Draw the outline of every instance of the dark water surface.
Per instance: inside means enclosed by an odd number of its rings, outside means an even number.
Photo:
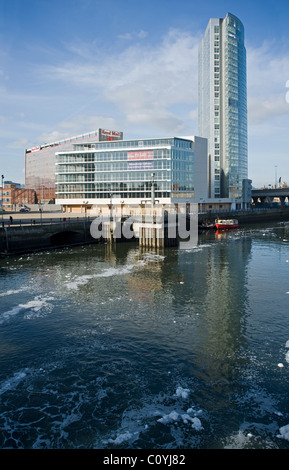
[[[0,260],[0,448],[51,449],[175,449],[258,448],[289,449],[289,365],[289,258],[289,224],[276,225],[248,227],[221,235],[213,233],[199,235],[198,246],[189,249],[169,248],[160,252],[139,250],[137,244],[98,245],[44,252]]]

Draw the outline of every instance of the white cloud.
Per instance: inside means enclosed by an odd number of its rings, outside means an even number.
[[[62,140],[71,136],[72,135],[68,132],[62,132],[59,130],[55,130],[50,132],[45,132],[38,136],[37,141],[42,144],[54,142],[56,142],[60,140]]]
[[[93,131],[99,128],[107,128],[117,130],[117,125],[114,119],[101,116],[91,116],[83,114],[79,114],[59,123],[56,125],[57,129],[49,132],[42,133],[38,138],[39,142],[43,143],[50,142],[54,142],[76,135]]]
[[[147,32],[143,30],[141,30],[141,32],[140,30],[138,34],[137,32],[137,37],[141,39],[145,39],[143,38],[147,37]]]
[[[122,34],[121,34],[117,37],[120,39],[127,40],[131,40],[135,38],[142,39],[146,38],[148,34],[146,31],[142,30],[138,31],[140,32],[134,33],[129,32]]]
[[[253,180],[253,186],[258,187],[269,184],[274,184],[275,174],[275,166],[278,166],[278,178],[281,174],[283,180],[288,180],[288,152],[289,144],[288,137],[289,115],[289,105],[286,101],[286,85],[289,78],[289,57],[286,46],[280,41],[278,45],[266,42],[259,48],[247,47],[248,96],[248,123],[249,145],[249,175]]]
[[[73,117],[73,118],[62,121],[59,125],[60,128],[67,129],[71,134],[71,131],[76,132],[80,131],[85,133],[100,128],[107,128],[115,130],[116,126],[116,121],[112,118],[102,116],[81,114]]]
[[[95,56],[91,50],[91,60],[80,60],[81,54],[78,50],[77,60],[68,62],[59,67],[51,66],[44,71],[46,75],[55,79],[65,81],[68,86],[76,86],[80,89],[90,91],[93,100],[100,101],[104,99],[114,105],[125,118],[128,124],[148,125],[166,133],[180,133],[182,129],[188,132],[185,116],[170,109],[176,104],[196,106],[197,102],[197,53],[199,41],[199,37],[194,37],[187,33],[172,30],[168,34],[158,46],[145,46],[140,43],[125,48],[122,52],[108,58],[105,54]],[[139,35],[144,37],[145,33],[140,31]],[[87,58],[87,45],[85,49]]]
[[[198,52],[200,36],[172,29],[158,45],[150,46],[139,42],[129,46],[112,56],[95,49],[96,45],[78,44],[69,48],[74,54],[74,59],[59,66],[51,66],[45,70],[46,75],[63,81],[67,84],[92,93],[93,100],[99,103],[104,100],[114,105],[127,121],[127,125],[150,125],[160,131],[170,133],[188,131],[188,120],[191,120],[191,130],[197,124]],[[286,82],[289,78],[289,56],[277,50],[274,44],[266,42],[259,47],[247,46],[248,104],[249,126],[256,126],[275,118],[289,114],[289,105],[286,101]],[[130,39],[137,36],[143,37],[147,34],[143,30],[138,33],[130,33],[124,36]],[[181,106],[193,108],[189,115],[182,115]],[[178,104],[179,111],[171,109]]]
[[[289,77],[289,55],[284,53],[280,44],[280,51],[276,51],[275,45],[265,42],[261,47],[257,48],[248,47],[247,51],[248,89],[248,109],[249,125],[258,125],[280,116],[289,114],[289,105],[286,101],[286,83]]]
[[[28,147],[29,143],[28,139],[24,138],[22,138],[16,141],[12,142],[11,147],[23,149]]]
[[[120,39],[128,40],[132,39],[132,34],[130,33],[123,33],[125,34],[121,34],[117,37]]]
[[[249,97],[248,116],[249,114],[249,124],[256,126],[280,116],[285,115],[289,115],[289,106],[285,99],[285,92],[279,94],[267,96],[266,95],[255,97]]]

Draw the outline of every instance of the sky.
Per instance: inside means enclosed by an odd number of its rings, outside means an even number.
[[[248,128],[248,149],[249,177],[256,188],[275,184],[277,178],[289,184],[289,4],[288,0],[245,0],[241,1],[211,0],[147,0],[141,3],[131,0],[0,0],[0,173],[5,179],[23,184],[25,180],[25,149],[103,128],[122,131],[125,139],[198,135],[198,47],[210,18],[224,18],[227,12],[234,13],[242,22],[245,29],[245,43],[247,54]]]

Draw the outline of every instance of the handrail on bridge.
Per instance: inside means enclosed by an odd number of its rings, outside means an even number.
[[[51,225],[63,223],[89,222],[95,218],[90,216],[82,217],[62,217],[57,218],[29,218],[21,219],[15,218],[3,220],[2,219],[0,227],[4,228],[5,227],[13,227],[32,226]]]

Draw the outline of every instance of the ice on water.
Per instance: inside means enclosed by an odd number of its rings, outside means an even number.
[[[50,301],[54,300],[54,298],[49,296],[40,296],[35,297],[31,300],[24,304],[20,304],[11,308],[11,309],[4,312],[0,315],[0,324],[10,319],[22,311],[26,312],[24,315],[26,319],[37,316],[46,314],[52,311],[53,306]]]
[[[279,433],[277,437],[278,437],[289,441],[289,425],[286,425],[279,428],[280,435]]]
[[[110,267],[103,269],[99,272],[92,274],[77,276],[73,279],[68,280],[65,284],[66,288],[72,290],[78,289],[79,286],[85,285],[90,281],[94,279],[125,275],[131,273],[135,268],[143,266],[151,262],[159,262],[164,260],[165,256],[154,253],[144,253],[141,260],[140,258],[137,262],[118,267]]]

